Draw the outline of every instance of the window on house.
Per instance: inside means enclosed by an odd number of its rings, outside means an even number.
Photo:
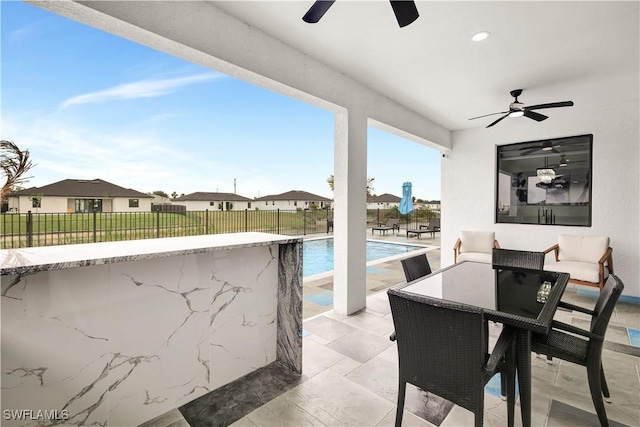
[[[248,205],[247,208],[250,209],[251,209],[251,202],[248,202],[247,205]]]
[[[226,206],[226,210],[232,210],[233,208],[233,203],[231,202],[225,202]]]
[[[294,201],[294,206],[297,206],[297,201]]]
[[[41,208],[41,198],[39,197],[32,197],[32,207],[35,208]]]
[[[215,206],[215,202],[214,201],[210,201],[209,204],[211,206]]]
[[[272,201],[272,205],[275,205],[275,201]]]
[[[129,199],[129,207],[132,208],[138,208],[139,206],[139,199]]]

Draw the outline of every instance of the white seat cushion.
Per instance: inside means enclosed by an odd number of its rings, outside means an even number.
[[[492,255],[484,253],[476,252],[467,252],[457,255],[457,262],[466,261],[473,261],[487,263],[492,263]]]
[[[461,243],[460,248],[460,253],[474,252],[477,253],[483,253],[491,255],[495,239],[495,232],[489,231],[460,231],[460,238]]]
[[[599,264],[576,261],[547,261],[543,270],[569,273],[571,279],[579,280],[596,283],[600,282],[599,273]],[[606,280],[609,273],[608,268],[604,267],[604,279]]]
[[[558,261],[576,261],[590,263],[597,263],[607,250],[609,246],[609,238],[606,236],[589,236],[567,235],[560,235],[558,239],[558,244],[559,248],[558,257]]]

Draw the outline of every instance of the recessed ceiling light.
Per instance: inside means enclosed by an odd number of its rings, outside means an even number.
[[[484,40],[490,36],[490,32],[486,31],[482,31],[473,35],[472,38],[473,41],[480,41]]]

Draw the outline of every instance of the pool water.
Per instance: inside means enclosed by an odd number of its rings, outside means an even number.
[[[334,254],[333,247],[333,238],[304,241],[303,246],[303,273],[304,277],[331,271],[333,270],[333,258]],[[418,246],[371,241],[367,241],[366,246],[366,260],[367,262],[389,257],[410,252],[425,248]]]

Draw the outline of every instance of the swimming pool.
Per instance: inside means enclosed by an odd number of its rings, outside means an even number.
[[[331,271],[333,270],[333,238],[307,240],[303,242],[303,275],[305,277]],[[366,246],[366,260],[367,262],[402,254],[426,248],[420,246],[371,241],[367,241]]]

